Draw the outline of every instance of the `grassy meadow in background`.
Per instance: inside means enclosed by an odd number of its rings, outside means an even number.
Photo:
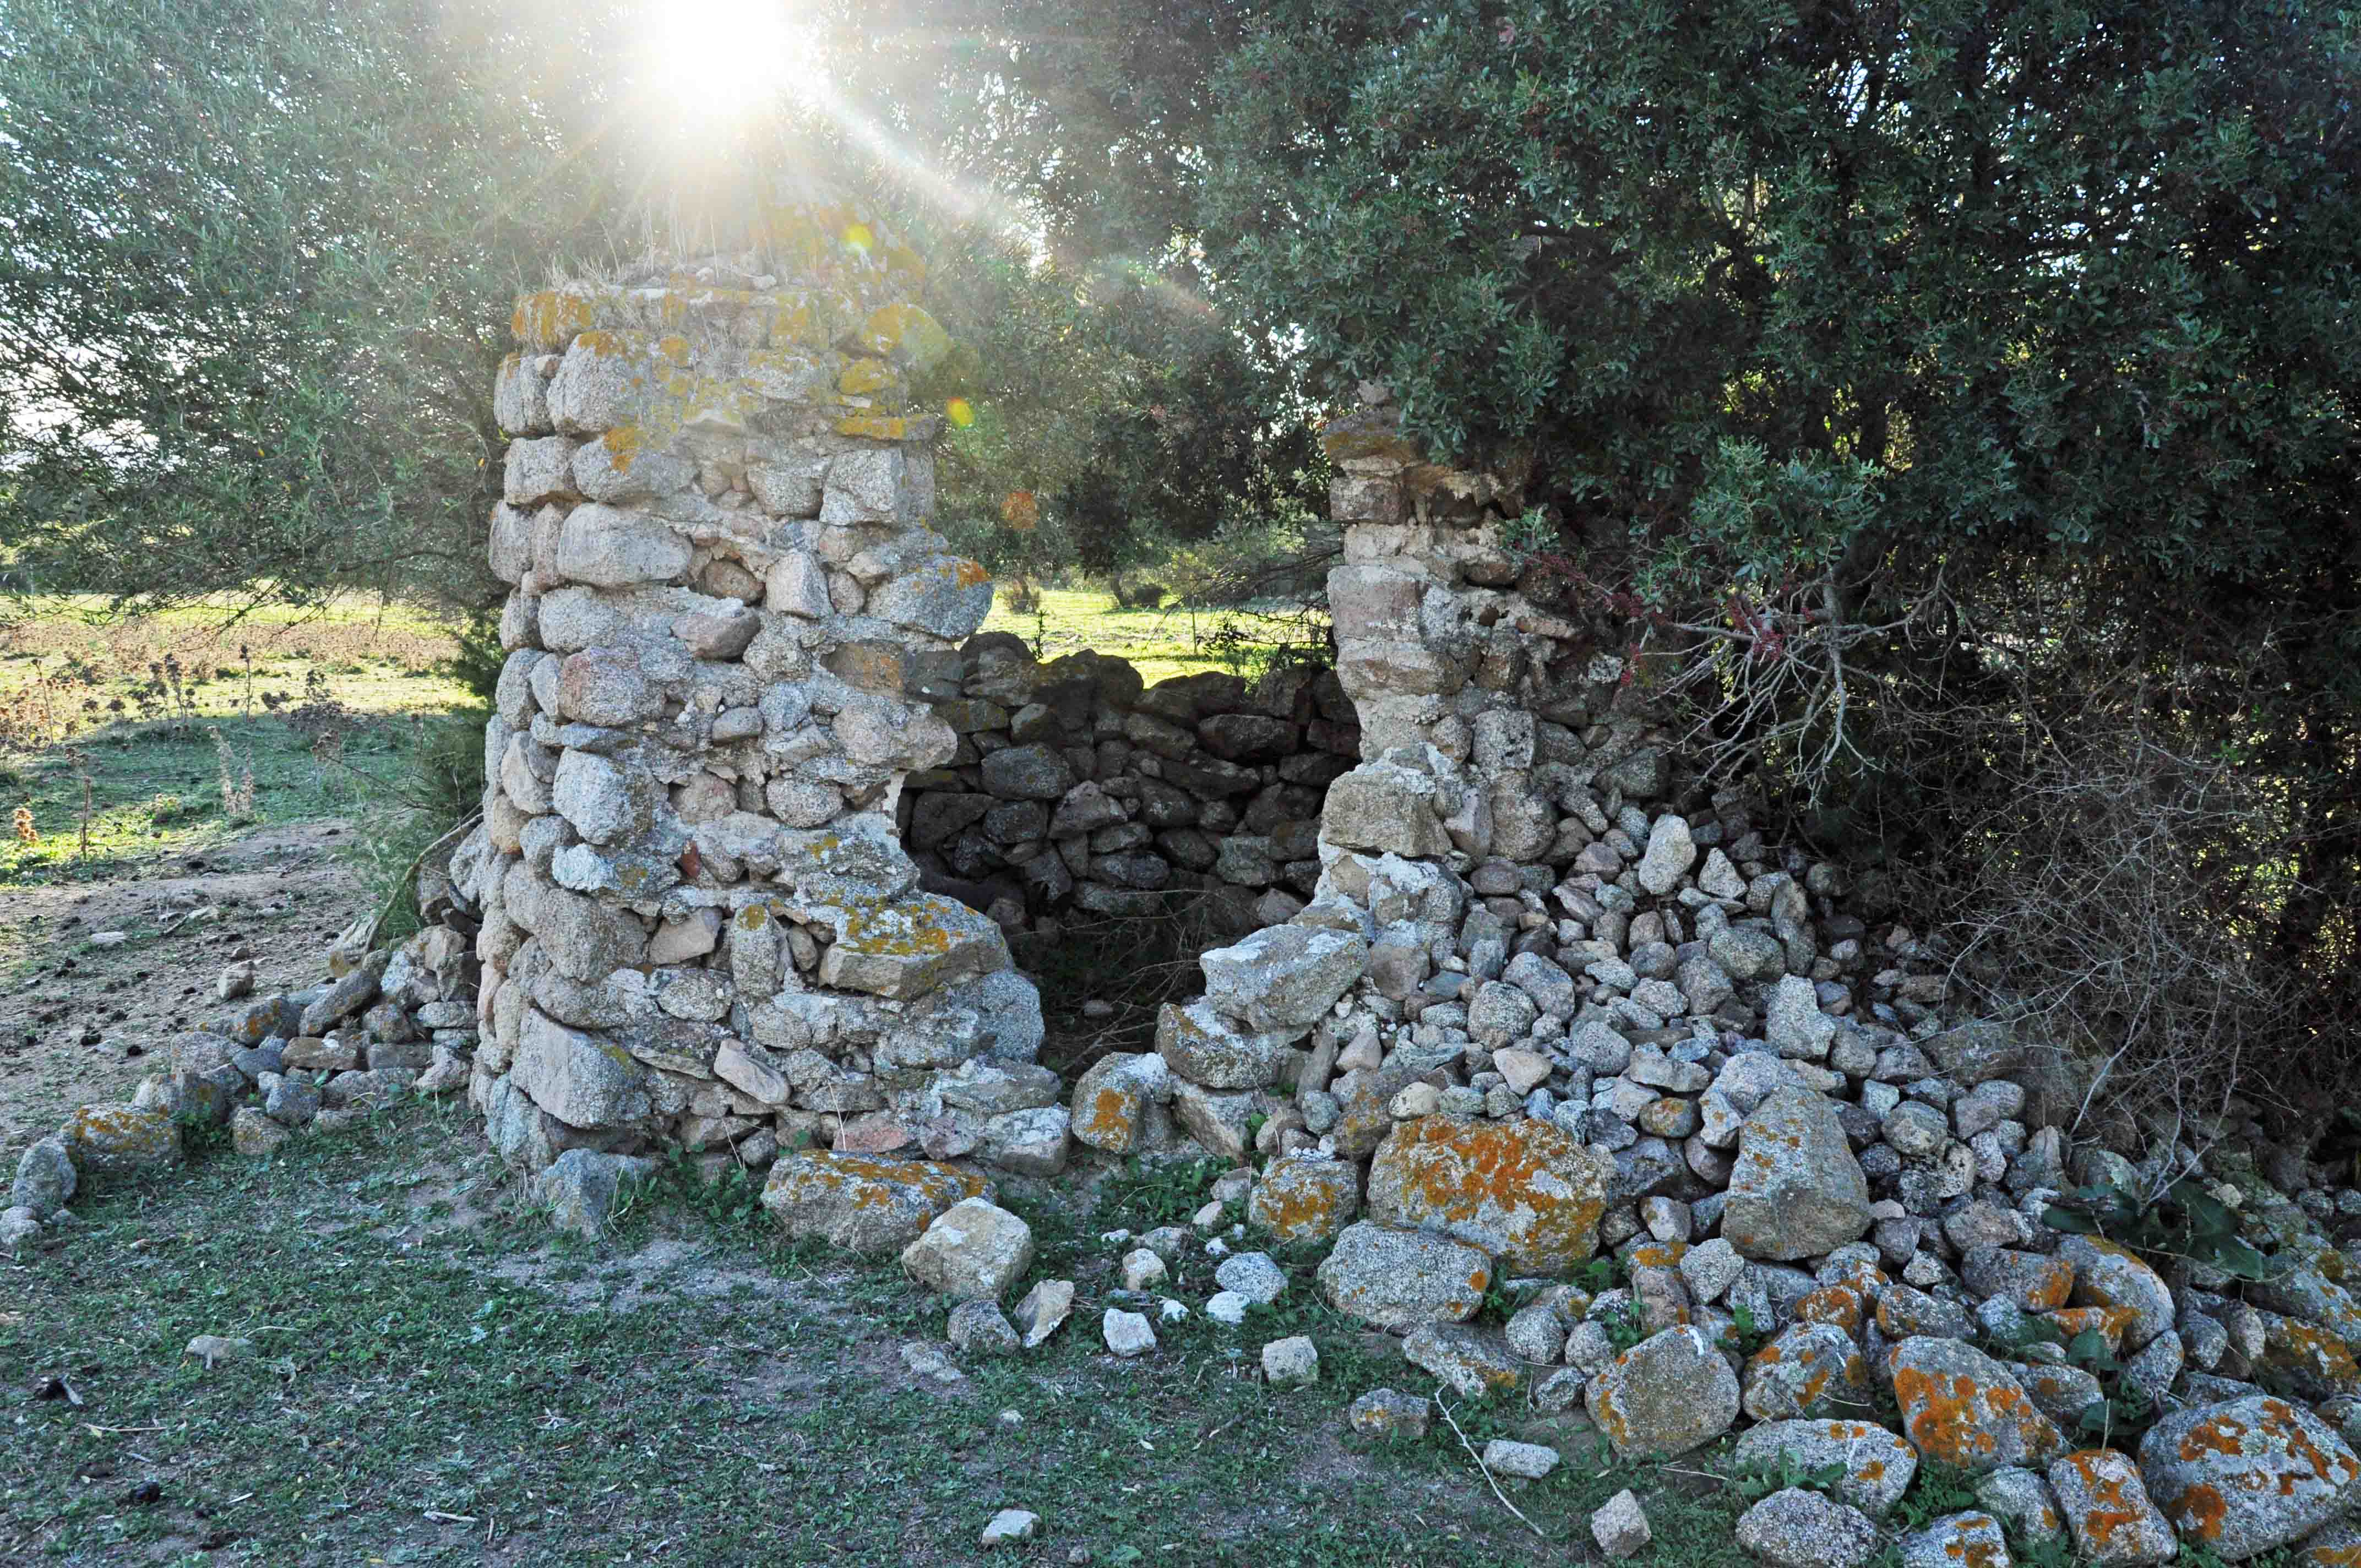
[[[245,610],[225,598],[127,619],[110,618],[99,596],[42,596],[0,610],[0,809],[12,818],[0,850],[0,887],[106,877],[159,856],[193,853],[252,828],[357,814],[390,790],[434,718],[468,711],[474,700],[450,667],[460,648],[455,626],[413,608],[351,595],[313,611],[277,606]],[[1103,590],[1043,588],[1038,611],[1018,613],[998,599],[986,628],[1022,636],[1045,659],[1090,649],[1131,659],[1148,683],[1212,668],[1254,674],[1284,632],[1279,620],[1234,610],[1123,609]]]

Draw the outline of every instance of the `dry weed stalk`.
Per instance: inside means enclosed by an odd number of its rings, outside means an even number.
[[[216,752],[218,784],[225,818],[234,822],[250,819],[255,813],[257,789],[250,749],[242,760],[236,756],[219,727],[209,727]]]

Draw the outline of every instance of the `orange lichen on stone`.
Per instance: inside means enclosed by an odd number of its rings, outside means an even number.
[[[2097,1331],[2109,1353],[2120,1350],[2125,1332],[2137,1316],[2131,1309],[2116,1306],[2088,1306],[2060,1309],[2047,1315],[2047,1320],[2070,1338],[2089,1331]]]
[[[1108,1138],[1125,1137],[1130,1133],[1140,1098],[1137,1091],[1111,1084],[1102,1086],[1092,1098],[1089,1113],[1083,1119],[1083,1129]]]
[[[2093,1500],[2082,1514],[2077,1534],[2103,1550],[2123,1530],[2137,1528],[2148,1516],[2126,1492],[2124,1475],[2113,1472],[2110,1450],[2087,1450],[2067,1454],[2061,1462],[2074,1470]]]
[[[1832,1285],[1811,1291],[1796,1301],[1794,1313],[1796,1321],[1832,1324],[1858,1339],[1861,1335],[1866,1317],[1866,1307],[1861,1292],[1847,1285]]]
[[[1986,1387],[1966,1374],[1938,1372],[1905,1365],[1896,1366],[1893,1389],[1905,1416],[1905,1433],[1922,1454],[1971,1469],[1986,1468],[2002,1452],[1995,1428],[2010,1427],[2030,1435],[2054,1434],[2054,1428],[2014,1385]]]
[[[1378,1151],[1369,1176],[1368,1203],[1378,1217],[1397,1223],[1442,1232],[1514,1260],[1519,1266],[1547,1270],[1565,1268],[1592,1255],[1605,1203],[1604,1177],[1589,1153],[1550,1123],[1540,1121],[1476,1122],[1435,1114],[1396,1124]]]
[[[2331,1393],[2361,1393],[2361,1369],[2345,1341],[2316,1327],[2285,1318],[2270,1323],[2261,1365],[2268,1369],[2290,1374]]]

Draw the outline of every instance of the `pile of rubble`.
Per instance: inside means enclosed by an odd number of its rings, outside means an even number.
[[[182,1032],[168,1041],[166,1070],[145,1076],[128,1104],[80,1106],[55,1135],[34,1143],[19,1157],[9,1207],[0,1212],[0,1250],[11,1250],[72,1223],[69,1205],[85,1179],[121,1177],[177,1166],[186,1158],[190,1131],[225,1124],[237,1154],[265,1158],[296,1135],[336,1133],[406,1095],[442,1096],[466,1088],[477,1043],[476,968],[465,932],[441,925],[428,927],[397,948],[373,951],[342,977],[305,991],[239,1001],[209,1028]],[[251,982],[251,965],[238,964],[223,972],[218,988],[226,1001]]]
[[[1148,688],[1127,662],[1086,652],[1039,663],[1018,637],[983,632],[916,682],[961,740],[948,762],[905,778],[899,815],[905,838],[932,885],[951,886],[1014,930],[1030,915],[1046,935],[1055,931],[1060,910],[1105,917],[1159,914],[1176,894],[1205,894],[1223,927],[1240,931],[1287,921],[1304,906],[1319,878],[1318,826],[1327,784],[1357,759],[1360,737],[1352,707],[1333,672],[1284,667],[1254,683],[1216,672],[1173,677]]]
[[[1328,1242],[1317,1288],[1336,1310],[1405,1335],[1406,1358],[1462,1394],[1512,1392],[1545,1413],[1583,1409],[1624,1457],[1676,1454],[1740,1431],[1739,1464],[1832,1481],[1769,1497],[1746,1515],[1741,1541],[1777,1563],[1867,1562],[1916,1464],[1932,1458],[1975,1475],[1982,1508],[1939,1521],[1905,1560],[2005,1562],[2004,1542],[2065,1541],[2098,1562],[2161,1562],[2185,1539],[2235,1561],[2309,1535],[2343,1545],[2361,1436],[2361,1306],[2345,1288],[2352,1262],[2322,1228],[2361,1219],[2361,1192],[2320,1185],[2235,1105],[2213,1124],[2206,1190],[2271,1256],[2259,1282],[2202,1257],[2179,1259],[2169,1278],[2125,1248],[2044,1223],[2070,1187],[2154,1197],[2201,1169],[2195,1151],[2166,1135],[2143,1165],[2065,1135],[2089,1085],[2075,1064],[1987,1021],[1944,1026],[1942,974],[1905,928],[1851,914],[1837,870],[1771,851],[1734,795],[1650,802],[1645,781],[1562,773],[1545,787],[1563,811],[1549,856],[1521,862],[1468,853],[1462,814],[1474,789],[1455,758],[1398,748],[1332,786],[1320,895],[1293,922],[1205,956],[1206,997],[1165,1014],[1154,1054],[1104,1058],[1075,1088],[1074,1136],[1113,1154],[1193,1145],[1235,1160],[1266,1156],[1246,1201],[1250,1223],[1279,1240]],[[1523,1303],[1501,1329],[1469,1327],[1497,1281]],[[1603,1252],[1622,1283],[1575,1282]],[[2285,1199],[2253,1169],[2257,1154],[2300,1197]]]

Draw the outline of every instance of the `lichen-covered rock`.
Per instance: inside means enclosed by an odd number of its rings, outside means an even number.
[[[1596,1249],[1598,1224],[1605,1209],[1608,1173],[1590,1151],[1549,1122],[1532,1120],[1475,1122],[1449,1116],[1429,1116],[1398,1124],[1378,1147],[1370,1168],[1367,1201],[1371,1216],[1394,1224],[1438,1232],[1481,1247],[1520,1270],[1556,1274],[1587,1259]]]
[[[1035,1249],[1029,1226],[1022,1219],[980,1198],[970,1198],[954,1204],[931,1222],[922,1234],[901,1253],[901,1261],[913,1280],[961,1299],[996,1301],[1030,1265]]]
[[[86,1105],[76,1110],[59,1135],[78,1169],[85,1176],[132,1174],[178,1164],[184,1158],[180,1126],[167,1111],[126,1105]]]
[[[1861,1568],[1879,1552],[1880,1537],[1876,1524],[1858,1509],[1814,1491],[1791,1486],[1762,1499],[1741,1515],[1736,1529],[1737,1543],[1748,1552],[1775,1568]]]
[[[549,1206],[553,1226],[595,1239],[604,1234],[624,1180],[651,1179],[658,1168],[655,1160],[582,1148],[566,1149],[532,1179],[532,1190],[537,1201]]]
[[[269,1116],[258,1106],[246,1105],[236,1108],[230,1123],[233,1149],[240,1157],[253,1159],[268,1158],[294,1135],[291,1130]]]
[[[2274,1313],[2262,1314],[2265,1336],[2262,1354],[2256,1360],[2258,1372],[2269,1375],[2305,1398],[2318,1399],[2361,1394],[2361,1368],[2346,1342],[2326,1330]]]
[[[2077,1305],[2125,1309],[2131,1314],[2123,1330],[2123,1349],[2133,1353],[2144,1347],[2152,1338],[2173,1326],[2175,1312],[2170,1288],[2156,1271],[2122,1245],[2098,1237],[2070,1235],[2061,1239],[2058,1255],[2073,1267],[2075,1276],[2070,1299]]]
[[[26,1208],[43,1222],[69,1205],[75,1192],[79,1181],[64,1138],[55,1135],[38,1140],[27,1147],[18,1160],[11,1195],[11,1206]]]
[[[1429,1322],[1464,1321],[1477,1312],[1493,1278],[1490,1258],[1481,1250],[1441,1236],[1363,1221],[1347,1226],[1314,1277],[1320,1294],[1334,1309],[1387,1330],[1400,1331]]]
[[[962,1200],[990,1195],[983,1179],[947,1165],[931,1162],[875,1159],[825,1151],[805,1151],[780,1156],[767,1179],[761,1201],[791,1239],[814,1235],[851,1251],[874,1253],[906,1248],[939,1215]]]
[[[2293,1561],[2298,1568],[2361,1568],[2361,1520],[2347,1519],[2331,1522],[2301,1543]]]
[[[1119,1155],[1136,1152],[1149,1136],[1154,1118],[1160,1115],[1159,1104],[1171,1097],[1170,1069],[1159,1055],[1114,1053],[1093,1064],[1076,1083],[1071,1105],[1071,1132],[1076,1140],[1106,1153]]]
[[[2361,1460],[2326,1423],[2291,1401],[2268,1396],[2256,1396],[2206,1408],[2177,1411],[2158,1421],[2142,1439],[2138,1452],[2139,1471],[2147,1494],[2185,1541],[2201,1542],[2225,1562],[2236,1562],[2301,1538],[2343,1508],[2361,1476]]]
[[[2023,1467],[2005,1466],[1980,1477],[1975,1487],[1977,1499],[1983,1508],[1999,1519],[2007,1530],[2028,1544],[2042,1546],[2065,1541],[2068,1531],[2054,1494],[2042,1475]]]
[[[1918,1455],[1902,1437],[1871,1421],[1841,1419],[1807,1419],[1769,1421],[1752,1428],[1740,1437],[1731,1459],[1738,1470],[1780,1474],[1783,1455],[1792,1461],[1797,1472],[1806,1474],[1837,1464],[1842,1472],[1828,1487],[1833,1497],[1872,1516],[1882,1516],[1905,1493],[1917,1469]]]
[[[822,959],[818,976],[821,984],[896,999],[909,999],[1009,966],[1005,938],[992,919],[955,900],[930,894],[914,894],[887,903],[847,902],[819,905],[813,913],[837,931]]]
[[[1678,1454],[1722,1435],[1735,1420],[1741,1406],[1739,1378],[1703,1330],[1694,1325],[1670,1327],[1620,1354],[1588,1383],[1585,1398],[1589,1413],[1620,1457]]]
[[[2001,1521],[1982,1511],[1963,1511],[1938,1518],[1921,1530],[1905,1536],[1900,1543],[1901,1568],[2010,1568],[2011,1560]]]
[[[1159,1012],[1156,1036],[1157,1050],[1173,1072],[1202,1086],[1216,1089],[1260,1088],[1277,1081],[1292,1056],[1292,1033],[1250,1033],[1235,1029],[1221,1018],[1206,1000],[1184,1007],[1168,1003]]]
[[[1358,1397],[1347,1409],[1347,1422],[1355,1432],[1366,1438],[1379,1440],[1424,1438],[1429,1425],[1432,1403],[1425,1396],[1410,1395],[1389,1388],[1378,1388]]]
[[[647,1069],[611,1037],[559,1025],[536,1008],[525,1012],[510,1075],[511,1082],[543,1109],[570,1126],[586,1129],[622,1125],[652,1114]]]
[[[2133,1568],[2173,1559],[2180,1549],[2172,1527],[2148,1496],[2131,1457],[2108,1448],[2066,1453],[2048,1466],[2048,1478],[2081,1557],[2103,1568]]]
[[[1402,1349],[1405,1360],[1444,1382],[1464,1398],[1478,1398],[1514,1389],[1522,1382],[1526,1370],[1498,1333],[1460,1324],[1427,1322],[1413,1328],[1404,1340]]]
[[[1863,1235],[1872,1224],[1868,1183],[1831,1102],[1812,1090],[1788,1087],[1771,1093],[1752,1111],[1742,1126],[1722,1216],[1722,1233],[1741,1254],[1758,1260],[1786,1261],[1821,1255]]]
[[[1784,1330],[1749,1358],[1744,1373],[1742,1403],[1746,1413],[1760,1422],[1825,1417],[1868,1409],[1872,1395],[1868,1365],[1852,1336],[1843,1329],[1828,1323],[1797,1322]]]
[[[1273,1160],[1248,1197],[1247,1221],[1284,1243],[1324,1241],[1339,1235],[1356,1217],[1360,1209],[1359,1172],[1352,1164],[1307,1150]]]
[[[1266,927],[1232,947],[1209,950],[1200,958],[1207,987],[1206,1002],[1218,1013],[1242,1021],[1251,1029],[1299,1036],[1318,1022],[1362,974],[1368,946],[1358,935],[1320,927],[1293,925]]]
[[[1893,1353],[1893,1384],[1905,1433],[1922,1455],[1978,1475],[2005,1465],[2043,1464],[2064,1447],[2057,1426],[2035,1406],[2017,1381],[2001,1364],[1956,1340],[1916,1337],[1903,1341]]]
[[[1962,1261],[1961,1275],[1965,1283],[1979,1298],[2004,1297],[2026,1312],[2048,1312],[2066,1306],[2075,1279],[2073,1265],[2063,1257],[1993,1246],[1971,1248]]]

